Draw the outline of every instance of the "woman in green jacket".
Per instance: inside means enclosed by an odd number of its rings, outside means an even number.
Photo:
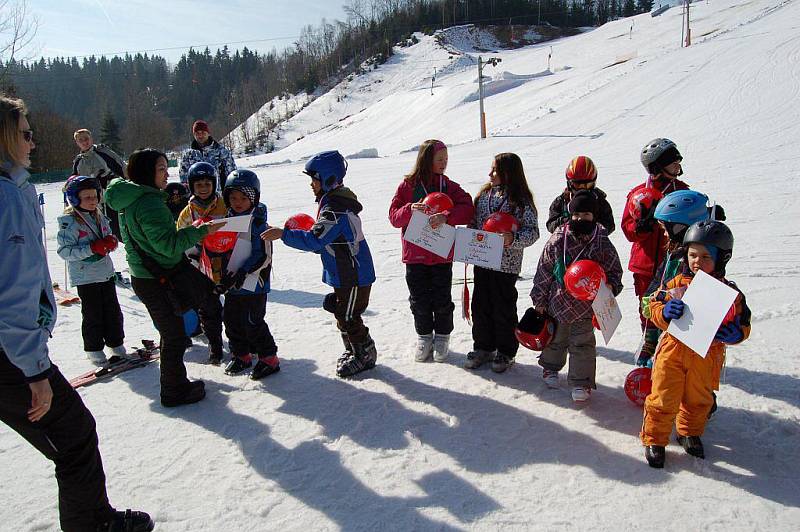
[[[167,159],[164,153],[154,149],[148,148],[134,152],[130,157],[127,166],[128,181],[120,178],[111,181],[106,192],[106,203],[120,214],[120,228],[126,251],[134,292],[145,305],[161,336],[161,404],[168,407],[198,402],[205,397],[204,381],[188,381],[183,358],[186,346],[186,337],[182,318],[173,305],[164,286],[147,265],[149,256],[163,270],[171,269],[184,259],[184,251],[198,243],[208,234],[214,233],[225,224],[192,226],[177,230],[172,216],[167,206],[165,189],[169,175]],[[210,297],[212,285],[199,283],[197,289],[209,291],[197,298]]]

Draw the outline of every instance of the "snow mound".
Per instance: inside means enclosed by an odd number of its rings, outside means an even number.
[[[346,156],[347,159],[359,159],[378,158],[379,156],[378,150],[375,148],[366,148],[352,154]]]

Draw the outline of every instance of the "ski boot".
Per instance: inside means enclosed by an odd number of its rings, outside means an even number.
[[[341,357],[337,363],[337,375],[340,377],[349,377],[361,372],[376,367],[377,352],[374,341],[368,335],[363,343],[352,343],[353,352],[351,356],[347,358]]]
[[[449,343],[450,335],[445,335],[435,334],[433,341],[433,360],[440,363],[446,361],[449,355]]]
[[[704,459],[704,448],[699,436],[685,436],[678,434],[676,437],[677,442],[683,447],[687,454],[699,458]]]
[[[476,369],[486,363],[493,361],[494,357],[494,352],[480,349],[476,349],[467,354],[467,359],[464,365],[465,369]]]
[[[201,401],[206,396],[204,381],[200,380],[189,382],[188,388],[184,394],[176,396],[164,396],[162,393],[161,400],[162,406],[167,407],[175,407],[188,404],[192,404]]]
[[[249,354],[242,356],[233,356],[231,360],[228,364],[225,369],[225,373],[228,375],[236,375],[241,373],[252,366],[252,356]]]
[[[153,530],[155,526],[154,521],[146,512],[128,510],[124,511],[114,511],[108,518],[108,520],[97,525],[97,532],[149,532]]]
[[[276,355],[259,357],[259,359],[250,375],[250,380],[259,380],[279,371],[280,369],[278,356]]]
[[[429,334],[425,335],[419,335],[416,346],[414,356],[415,361],[420,362],[426,362],[431,356],[433,349],[433,343],[434,341],[433,334]]]
[[[657,445],[650,445],[645,447],[645,457],[650,467],[655,468],[664,468],[665,462],[665,447]]]
[[[510,357],[502,353],[497,352],[492,363],[492,371],[496,373],[500,373],[504,372],[513,365],[515,361],[514,357]]]
[[[221,341],[218,343],[213,343],[209,345],[209,356],[208,360],[211,365],[218,366],[220,365],[223,357],[223,347]]]

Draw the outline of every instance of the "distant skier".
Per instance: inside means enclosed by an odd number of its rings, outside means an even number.
[[[117,297],[114,266],[109,253],[117,248],[118,240],[111,232],[108,220],[98,208],[102,192],[98,179],[86,176],[72,176],[66,184],[66,195],[68,206],[58,219],[59,229],[57,236],[58,253],[67,263],[72,285],[76,287],[81,300],[82,328],[85,355],[97,366],[106,363],[106,356],[103,351],[105,346],[109,347],[115,356],[125,356],[123,317]]]
[[[30,153],[35,147],[23,100],[0,96],[0,204],[3,210],[0,216],[0,233],[6,239],[0,249],[0,336],[0,419],[55,464],[55,475],[58,485],[58,507],[61,529],[68,532],[87,531],[105,532],[123,530],[142,532],[153,530],[155,524],[147,513],[136,511],[117,511],[109,504],[95,421],[78,394],[50,360],[47,343],[56,321],[56,307],[42,239],[43,222],[34,185],[29,180]],[[33,498],[35,507],[30,510],[40,516],[49,513],[48,507],[23,479],[6,474],[3,483],[9,494],[6,498],[16,512],[24,512],[25,505],[18,496],[22,493]]]
[[[453,317],[455,306],[452,300],[452,277],[453,271],[452,256],[443,258],[423,248],[402,239],[402,262],[406,264],[406,280],[410,295],[409,300],[417,337],[414,359],[420,363],[432,358],[438,362],[444,362],[448,358],[450,334],[454,328]],[[447,194],[454,206],[447,212],[433,214],[430,218],[430,226],[434,229],[445,223],[452,225],[466,225],[473,221],[474,209],[472,198],[457,183],[444,175],[448,162],[448,147],[441,141],[431,138],[420,145],[416,161],[412,171],[403,178],[392,199],[389,210],[389,222],[404,234],[414,211],[428,212],[428,208],[422,201],[429,194],[435,192]]]
[[[82,175],[97,178],[103,194],[111,180],[117,177],[126,177],[125,164],[122,158],[110,148],[103,144],[94,144],[91,132],[87,129],[78,129],[73,135],[75,142],[81,151],[73,161],[72,175]],[[107,206],[103,200],[101,207],[104,213],[109,218],[112,233],[120,240],[119,220],[117,212]]]
[[[665,331],[656,352],[652,375],[652,389],[645,401],[643,425],[640,435],[648,464],[655,468],[663,468],[665,463],[665,449],[675,422],[678,442],[688,454],[700,458],[705,457],[701,439],[713,401],[713,390],[718,386],[721,369],[724,365],[726,345],[738,344],[747,339],[750,333],[751,313],[744,296],[733,283],[725,279],[725,268],[731,257],[734,240],[730,229],[721,221],[705,220],[694,224],[687,230],[683,240],[685,248],[684,262],[678,274],[662,284],[649,305],[650,319],[659,329],[666,331],[671,320],[680,318],[684,313],[683,294],[697,272],[702,270],[739,291],[730,317],[721,324],[707,353],[702,357]]]
[[[217,191],[221,192],[224,188],[226,179],[229,174],[237,169],[235,162],[229,150],[211,136],[208,123],[203,120],[197,120],[193,123],[192,130],[193,139],[189,148],[182,153],[179,170],[179,178],[182,183],[187,184],[189,168],[196,162],[207,162],[214,167],[219,178]]]
[[[470,226],[479,230],[494,213],[508,213],[520,224],[516,231],[504,233],[504,247],[500,271],[474,266],[474,287],[471,306],[473,324],[472,328],[473,350],[467,356],[466,369],[474,369],[491,361],[493,372],[503,372],[514,363],[519,344],[514,333],[518,322],[516,281],[521,270],[524,249],[539,240],[539,233],[536,206],[525,175],[521,159],[515,153],[500,153],[494,157],[488,179],[475,198],[475,216]]]
[[[354,193],[342,184],[347,168],[346,162],[338,151],[326,151],[317,154],[306,162],[304,173],[311,177],[311,187],[319,206],[316,222],[310,231],[270,228],[261,235],[263,239],[269,241],[280,239],[288,246],[305,251],[312,251],[321,255],[323,267],[323,282],[334,288],[334,295],[326,298],[326,309],[332,309],[346,350],[337,361],[337,376],[348,377],[375,366],[377,358],[376,345],[362,319],[362,314],[366,311],[375,275],[372,256],[363,232],[359,213],[364,209]]]

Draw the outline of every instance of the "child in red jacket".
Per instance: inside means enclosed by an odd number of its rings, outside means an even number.
[[[656,203],[635,213],[631,210],[631,198],[645,188],[652,188],[664,195],[677,190],[684,190],[689,188],[687,184],[677,179],[683,173],[681,165],[682,157],[674,142],[665,138],[657,138],[646,144],[640,155],[641,162],[648,172],[647,180],[630,191],[628,195],[622,218],[622,230],[626,237],[632,244],[628,268],[633,274],[635,293],[639,300],[640,321],[644,339],[640,354],[652,354],[658,340],[658,329],[642,314],[641,301],[653,279],[656,269],[665,259],[668,239],[654,218]]]
[[[455,307],[452,300],[452,256],[443,258],[402,239],[402,260],[406,265],[406,279],[410,294],[409,299],[418,338],[414,359],[420,362],[428,360],[432,356],[437,363],[445,361],[449,352],[449,336],[453,329],[453,314]],[[455,205],[449,212],[436,214],[430,217],[430,225],[434,229],[444,223],[451,225],[464,225],[471,222],[474,210],[471,198],[458,184],[444,175],[448,160],[447,146],[439,140],[426,140],[420,147],[414,168],[401,182],[392,200],[389,211],[389,220],[394,227],[401,228],[401,237],[405,232],[414,210],[425,211],[426,207],[421,201],[431,192],[441,192],[447,194]]]

